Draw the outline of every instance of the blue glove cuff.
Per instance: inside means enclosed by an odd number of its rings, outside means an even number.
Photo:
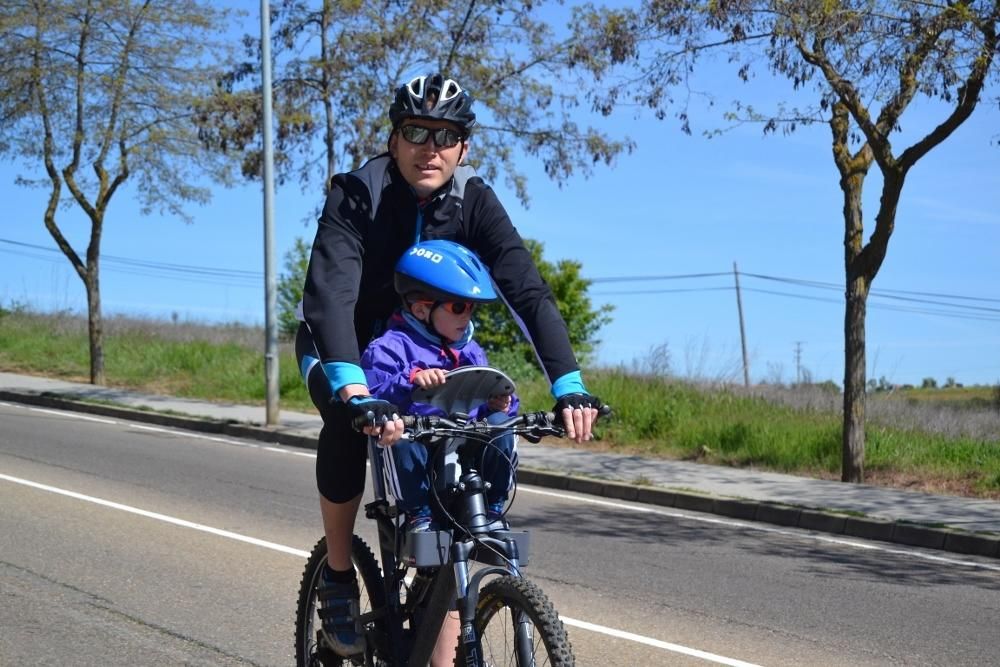
[[[569,394],[578,393],[589,394],[582,381],[582,376],[580,371],[573,371],[562,376],[552,383],[551,392],[554,398],[557,400]]]
[[[366,403],[380,400],[368,395],[354,395],[348,399],[347,403],[351,405],[360,406]]]
[[[323,369],[327,377],[334,398],[339,401],[339,390],[345,386],[351,384],[359,384],[367,386],[367,380],[365,375],[361,368],[354,364],[346,362],[327,362],[322,364]]]

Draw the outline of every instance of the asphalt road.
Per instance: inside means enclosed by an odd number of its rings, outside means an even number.
[[[0,665],[292,665],[293,607],[304,557],[320,534],[311,452],[174,431],[107,419],[0,403]],[[565,620],[580,665],[995,665],[1000,651],[1000,565],[995,561],[821,535],[522,486],[511,516],[515,524],[533,532],[533,552],[527,574],[546,591]],[[371,530],[358,528],[371,541]]]

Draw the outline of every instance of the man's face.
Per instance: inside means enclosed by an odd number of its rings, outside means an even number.
[[[448,181],[464,158],[469,144],[464,140],[451,147],[438,146],[432,134],[422,145],[409,142],[402,134],[403,127],[414,126],[436,130],[444,128],[450,129],[461,134],[458,127],[448,121],[424,119],[407,119],[392,135],[389,146],[391,154],[396,161],[402,175],[420,197],[427,197]]]

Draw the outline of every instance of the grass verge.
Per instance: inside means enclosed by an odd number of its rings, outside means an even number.
[[[601,423],[593,447],[611,451],[791,473],[832,479],[838,477],[841,453],[841,424],[838,412],[824,408],[785,405],[776,400],[730,388],[707,389],[691,383],[660,377],[641,376],[618,369],[589,369],[586,374],[589,388],[614,408],[614,418]],[[179,397],[262,405],[265,399],[263,358],[246,327],[205,327],[200,336],[195,325],[139,320],[111,320],[107,328],[105,352],[108,384]],[[879,484],[1000,499],[1000,428],[993,438],[935,433],[894,420],[891,426],[871,422],[867,429],[866,467],[869,481]],[[85,327],[73,316],[0,311],[0,369],[87,382],[89,367]],[[498,354],[492,362],[515,377],[524,409],[548,409],[554,402],[541,375],[521,362]],[[311,413],[314,409],[302,383],[292,351],[284,345],[279,360],[282,409]]]

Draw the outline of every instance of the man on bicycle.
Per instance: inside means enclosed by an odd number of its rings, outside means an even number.
[[[318,442],[316,470],[322,516],[329,550],[321,591],[323,625],[330,647],[342,656],[363,652],[365,639],[355,628],[359,593],[351,558],[351,537],[365,482],[366,436],[353,431],[352,419],[363,414],[374,417],[363,433],[378,436],[384,446],[398,441],[403,427],[395,405],[372,397],[359,364],[361,350],[382,331],[398,300],[393,287],[393,270],[402,253],[416,241],[436,239],[455,240],[473,251],[485,263],[505,302],[512,308],[535,348],[569,436],[578,442],[589,440],[600,402],[586,391],[557,303],[495,194],[464,162],[475,121],[471,96],[456,82],[440,74],[420,76],[399,87],[388,110],[392,127],[387,152],[374,158],[355,171],[334,176],[314,240],[305,286],[296,350],[303,376],[324,423]]]

